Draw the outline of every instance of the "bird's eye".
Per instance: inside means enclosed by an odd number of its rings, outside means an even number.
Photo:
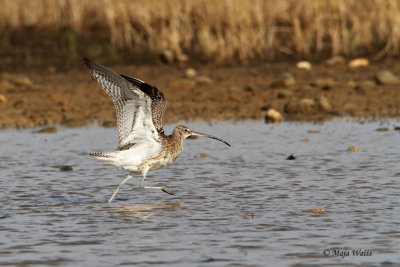
[[[186,132],[188,132],[188,129],[183,130]]]

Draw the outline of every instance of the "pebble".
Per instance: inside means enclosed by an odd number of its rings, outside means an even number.
[[[332,109],[332,107],[330,103],[327,98],[322,96],[323,97],[318,97],[314,100],[316,104],[319,111],[326,112],[330,112]]]
[[[292,100],[290,100],[285,104],[284,108],[284,112],[290,114],[314,114],[318,112],[327,113],[331,112],[332,108],[332,107],[329,101],[326,97],[319,97],[312,99],[308,98],[304,98]]]
[[[296,66],[298,69],[311,70],[312,68],[312,66],[310,62],[306,61],[301,61],[297,63]]]
[[[203,152],[199,155],[202,157],[210,157],[211,159],[212,156],[210,154]]]
[[[335,83],[333,79],[331,78],[319,78],[317,79],[311,83],[311,85],[317,87],[321,87],[322,89],[327,90],[333,88],[335,85]]]
[[[0,103],[5,102],[9,101],[7,100],[9,99],[5,98],[7,97],[2,94],[0,94]]]
[[[374,78],[379,84],[386,85],[391,85],[398,84],[400,83],[400,79],[394,75],[391,71],[385,70],[383,70],[376,73]]]
[[[4,80],[0,80],[0,90],[4,90],[4,91],[12,89],[15,89],[16,88],[15,85],[8,81]]]
[[[47,127],[42,129],[41,129],[36,132],[37,133],[41,134],[46,133],[57,133],[57,128],[55,127]]]
[[[355,146],[351,146],[346,150],[352,152],[357,152],[359,149]]]
[[[67,119],[62,122],[63,125],[69,127],[77,127],[84,126],[86,124],[84,120],[80,118],[69,118],[71,119]]]
[[[345,87],[354,88],[358,85],[357,84],[356,82],[352,80],[349,80],[345,82],[344,85]]]
[[[277,97],[277,98],[281,99],[288,98],[293,95],[293,92],[289,90],[282,90],[278,92]]]
[[[309,130],[307,131],[310,135],[311,134],[319,133],[319,131],[315,130]]]
[[[199,85],[209,85],[213,83],[214,81],[210,77],[206,76],[198,76],[195,80],[198,86]]]
[[[383,128],[377,128],[376,131],[380,132],[384,132],[389,131],[389,128],[385,127],[381,127]]]
[[[374,81],[370,80],[363,80],[365,81],[361,81],[356,85],[355,89],[368,89],[376,87],[376,83]]]
[[[290,100],[285,104],[284,108],[284,112],[290,114],[307,114],[311,113],[316,110],[315,109],[315,101],[312,99],[306,98],[302,98],[300,99]]]
[[[193,68],[188,68],[187,70],[186,68],[185,75],[187,78],[194,78],[197,74],[196,70]]]
[[[108,128],[116,127],[116,122],[114,121],[104,121],[102,124],[103,127]]]
[[[282,114],[274,109],[269,109],[266,114],[265,117],[265,123],[272,124],[276,124],[281,123],[283,119],[282,118]]]
[[[33,84],[31,80],[26,75],[18,74],[3,73],[0,77],[2,80],[6,80],[18,86],[30,86]]]
[[[400,131],[400,127],[396,126],[394,128],[395,131]]]
[[[64,166],[60,166],[59,170],[64,172],[67,171],[71,171],[74,169],[70,166],[66,166],[68,165]]]
[[[304,212],[311,212],[313,213],[324,212],[327,210],[324,208],[317,208],[313,209],[301,210]]]
[[[297,158],[295,156],[291,154],[292,155],[290,155],[285,159],[288,160],[294,160]]]
[[[273,88],[286,88],[296,84],[296,81],[293,75],[289,73],[283,73],[273,81],[271,82],[270,87]]]
[[[366,58],[358,58],[351,60],[348,64],[349,67],[351,68],[355,68],[364,67],[369,65],[369,60]]]

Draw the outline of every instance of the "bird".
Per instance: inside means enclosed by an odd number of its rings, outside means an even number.
[[[161,190],[167,194],[174,195],[172,191],[164,186],[145,186],[144,183],[148,171],[160,169],[172,164],[183,152],[184,148],[184,140],[191,136],[201,136],[217,140],[229,146],[229,143],[219,138],[214,136],[193,131],[184,125],[180,125],[175,127],[171,135],[166,135],[163,128],[163,121],[167,103],[165,96],[158,88],[138,79],[121,74],[119,75],[105,67],[89,59],[84,57],[83,61],[95,79],[105,91],[112,100],[116,110],[116,114],[118,133],[118,146],[115,152],[95,152],[88,154],[103,163],[127,170],[129,174],[117,187],[114,192],[108,200],[111,203],[122,186],[136,175],[141,174],[142,178],[140,188],[145,189],[156,189]]]

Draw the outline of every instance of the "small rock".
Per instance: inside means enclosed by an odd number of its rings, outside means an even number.
[[[290,155],[285,159],[288,160],[294,160],[297,158],[295,156],[291,154],[292,155]]]
[[[15,85],[8,81],[4,80],[0,80],[0,90],[4,90],[4,91],[12,89],[15,89],[16,88]]]
[[[352,152],[357,152],[358,150],[359,149],[355,146],[351,146],[346,150]]]
[[[65,120],[61,123],[65,126],[70,127],[77,127],[84,126],[86,124],[84,120],[80,118],[71,118],[69,119]]]
[[[390,130],[386,127],[383,127],[381,128],[376,129],[376,131],[381,132],[385,132]]]
[[[196,85],[196,81],[189,79],[178,79],[180,80],[175,80],[170,83],[169,83],[168,87],[175,89],[191,89],[195,87]]]
[[[307,212],[316,213],[324,212],[327,210],[324,208],[317,208],[313,209],[302,210],[303,212]]]
[[[355,89],[359,90],[357,89],[370,89],[375,87],[376,85],[377,84],[373,81],[369,80],[363,80],[365,81],[360,81],[355,88]]]
[[[379,84],[386,85],[400,84],[400,79],[397,77],[391,72],[387,70],[383,70],[376,73],[374,78]]]
[[[198,76],[195,80],[198,85],[209,85],[213,83],[214,81],[210,77],[206,76]]]
[[[6,80],[18,86],[30,86],[33,84],[32,82],[26,75],[18,74],[3,73],[0,77],[4,80]]]
[[[192,68],[188,68],[187,70],[186,68],[185,75],[187,78],[194,78],[197,74],[196,70]]]
[[[277,97],[277,98],[281,99],[288,98],[293,95],[293,92],[289,90],[282,90],[278,92]]]
[[[308,142],[309,140],[310,139],[306,137],[302,139],[301,140],[301,141]]]
[[[203,152],[199,155],[202,157],[210,157],[211,159],[211,155],[204,152]]]
[[[352,68],[364,67],[369,65],[369,60],[365,58],[357,58],[352,60],[348,63],[348,65],[351,69]]]
[[[400,127],[397,126],[395,127],[394,128],[395,131],[400,131]]]
[[[114,121],[104,121],[102,124],[103,127],[108,128],[116,127],[116,122]]]
[[[335,83],[333,79],[331,78],[319,78],[317,79],[311,83],[311,85],[316,87],[320,87],[325,90],[328,90],[334,87],[335,85]]]
[[[296,82],[295,78],[289,73],[282,73],[281,75],[272,82],[271,81],[270,87],[273,88],[284,88],[289,87],[295,84]]]
[[[335,56],[331,58],[326,60],[325,63],[325,65],[329,66],[333,66],[341,64],[344,64],[345,62],[345,58],[341,56]]]
[[[358,85],[357,84],[356,82],[352,80],[349,80],[345,82],[344,85],[345,87],[354,88]]]
[[[266,114],[265,117],[265,123],[269,123],[274,124],[281,123],[282,121],[282,114],[274,109],[269,109]]]
[[[313,99],[305,98],[301,98],[303,99],[290,100],[285,104],[284,108],[284,112],[290,114],[307,114],[312,113],[315,109],[315,102]]]
[[[67,171],[71,171],[74,169],[70,166],[60,166],[59,170],[64,172]]]
[[[315,130],[309,130],[307,131],[310,135],[311,134],[319,133],[319,131]]]
[[[330,112],[332,109],[332,107],[330,103],[326,97],[318,97],[314,100],[316,104],[319,111],[326,112]]]
[[[57,133],[57,128],[55,127],[46,127],[48,128],[44,128],[37,131],[36,133],[42,134],[45,133]]]
[[[5,102],[9,101],[7,100],[9,99],[5,98],[7,97],[2,94],[0,94],[0,103]]]
[[[296,66],[298,69],[311,70],[312,68],[312,66],[310,62],[306,61],[301,61],[297,63]]]

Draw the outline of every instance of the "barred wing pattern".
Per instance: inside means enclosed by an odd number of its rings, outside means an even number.
[[[139,88],[143,92],[150,97],[152,101],[151,104],[152,117],[153,123],[156,129],[160,134],[164,134],[163,125],[163,120],[166,108],[167,103],[163,93],[159,91],[156,87],[150,85],[138,79],[127,76],[121,74],[120,76],[124,78],[134,86]]]
[[[152,99],[136,86],[119,75],[104,67],[84,57],[84,62],[87,66],[94,77],[110,97],[113,101],[116,111],[119,140],[118,150],[122,150],[128,148],[134,144],[145,140],[151,138],[155,140],[159,140],[159,136],[152,120],[152,113],[151,109]]]

